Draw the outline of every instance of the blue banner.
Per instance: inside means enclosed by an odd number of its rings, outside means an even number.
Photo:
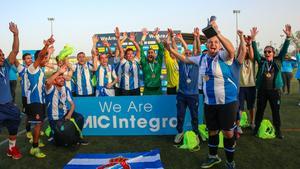
[[[169,96],[166,95],[162,96],[129,96],[107,97],[81,97],[73,98],[76,106],[75,111],[80,113],[85,117],[85,122],[83,132],[84,135],[104,136],[119,135],[172,135],[177,133],[176,127],[177,123],[176,96]],[[202,95],[199,95],[199,124],[202,124],[203,118],[203,100]],[[191,129],[191,122],[190,114],[187,107],[184,129],[187,130]]]

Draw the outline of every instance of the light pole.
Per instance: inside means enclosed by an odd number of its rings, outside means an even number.
[[[53,23],[55,18],[51,17],[50,18],[49,16],[48,21],[50,21],[51,25],[51,35],[53,35]]]
[[[237,15],[236,16],[236,33],[235,31],[236,37],[236,49],[238,46],[238,37],[237,33],[238,27],[238,14],[240,14],[240,10],[233,10],[233,14]]]

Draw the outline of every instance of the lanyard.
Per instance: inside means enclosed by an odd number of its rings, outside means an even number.
[[[205,71],[206,75],[209,71],[212,65],[213,60],[214,59],[209,57],[209,56],[207,56],[206,63],[206,73]]]
[[[4,71],[5,73],[5,68],[3,66],[0,71],[0,75],[4,78],[5,78],[5,74]]]
[[[5,70],[5,68],[3,66],[0,70],[0,75],[3,77],[4,81],[5,85],[6,83],[5,72],[4,74]]]
[[[267,67],[267,71],[270,72],[270,70],[271,70],[273,66],[273,62],[270,62],[270,66],[268,61],[266,65]]]
[[[190,69],[190,65],[185,64],[185,68],[184,66],[185,70],[185,73],[187,78],[189,78]]]
[[[148,63],[150,68],[151,72],[154,73],[154,63],[150,64],[152,63]]]

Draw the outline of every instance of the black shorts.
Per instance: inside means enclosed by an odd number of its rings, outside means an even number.
[[[167,87],[167,95],[176,95],[177,93],[177,87]]]
[[[256,87],[240,87],[239,92],[239,110],[243,111],[245,110],[244,107],[244,103],[246,100],[247,104],[247,109],[250,110],[254,108],[255,107],[256,91]]]
[[[212,131],[217,130],[222,130],[229,131],[234,129],[237,114],[238,106],[238,102],[236,101],[226,104],[218,105],[210,105],[204,104],[204,111],[205,115],[206,123],[208,130]]]
[[[1,127],[6,127],[9,133],[9,135],[15,135],[17,134],[19,125],[21,120],[20,116],[20,112],[18,108],[13,104],[15,103],[9,102],[11,103],[1,104],[0,105],[0,130],[1,132]]]
[[[31,123],[40,123],[44,121],[45,117],[45,104],[37,103],[32,103],[27,105],[27,110],[25,110],[29,113],[27,113],[28,117],[28,122]]]
[[[22,105],[23,107],[22,112],[26,114],[27,116],[26,106],[27,108],[27,97],[22,96]]]

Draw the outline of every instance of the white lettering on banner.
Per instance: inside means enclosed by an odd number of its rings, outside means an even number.
[[[84,128],[92,128],[96,129],[97,128],[102,129],[106,129],[111,127],[114,129],[119,129],[124,128],[129,129],[127,128],[133,129],[137,128],[143,129],[147,129],[152,132],[157,132],[162,129],[165,128],[176,128],[177,122],[177,118],[175,117],[167,118],[169,117],[156,118],[152,118],[148,119],[144,118],[140,118],[136,119],[134,115],[129,116],[131,117],[123,118],[125,117],[119,118],[115,115],[112,116],[112,120],[109,116],[103,115],[99,115],[101,116],[88,116],[86,119],[85,123]]]
[[[139,120],[138,118],[137,124],[139,128],[145,128],[147,125],[147,120],[144,118],[140,118]]]
[[[127,110],[127,112],[133,111],[136,112],[143,112],[141,111],[151,112],[152,110],[152,104],[148,103],[144,104],[142,103],[138,104],[138,106],[132,101],[131,101]]]
[[[109,123],[110,120],[108,116],[100,116],[98,119],[98,126],[101,128],[108,128],[110,124]],[[105,123],[107,124],[103,124],[102,121],[103,119],[109,122]]]
[[[119,113],[121,110],[121,105],[119,104],[114,104],[110,101],[109,103],[105,102],[99,102],[100,111],[103,113],[104,112],[109,112],[111,111],[111,107],[112,108],[114,112]]]
[[[144,106],[144,110],[147,112],[151,112],[152,110],[152,104],[148,103],[147,102]]]
[[[99,104],[100,112],[105,113],[113,111],[113,112],[118,113],[122,111],[122,106],[120,104],[116,104],[111,101],[109,102],[99,102]],[[146,112],[150,112],[154,109],[153,108],[152,104],[148,103],[142,104],[144,103],[135,104],[134,101],[131,101],[128,107],[127,112],[132,112],[130,111],[136,112],[140,112],[144,111]]]

